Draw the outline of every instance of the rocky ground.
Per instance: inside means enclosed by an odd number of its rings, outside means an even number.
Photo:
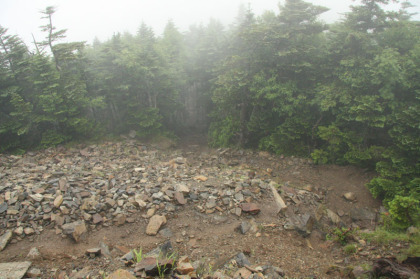
[[[159,144],[144,144],[128,137],[120,141],[68,148],[62,147],[27,153],[21,156],[0,154],[0,270],[15,272],[14,276],[0,278],[131,278],[163,275],[165,268],[173,276],[183,279],[210,276],[216,278],[338,278],[362,275],[375,259],[393,255],[402,246],[376,247],[357,237],[354,231],[373,230],[377,224],[381,204],[374,200],[364,185],[373,175],[357,168],[333,166],[316,166],[308,159],[278,156],[256,151],[206,148],[188,141],[178,148],[164,142]],[[341,236],[354,243],[354,251],[346,251],[337,239]]]

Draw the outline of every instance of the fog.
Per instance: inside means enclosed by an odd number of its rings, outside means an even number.
[[[249,5],[254,13],[258,15],[267,10],[278,12],[278,0],[252,0],[248,1],[238,0],[214,0],[210,1],[198,0],[125,0],[113,1],[101,0],[0,0],[0,25],[9,29],[9,34],[17,34],[27,43],[32,42],[32,33],[37,40],[42,40],[44,36],[38,27],[46,23],[41,18],[42,14],[40,12],[48,6],[54,6],[58,9],[54,16],[54,25],[59,29],[67,29],[67,41],[86,41],[90,43],[96,37],[102,41],[109,39],[114,33],[121,32],[135,33],[142,22],[152,27],[157,35],[161,33],[168,20],[172,20],[180,31],[185,31],[193,24],[207,23],[210,18],[219,20],[226,25],[230,24],[237,14],[240,5]],[[309,0],[313,3],[331,8],[323,15],[322,19],[328,22],[338,21],[342,15],[349,10],[349,6],[356,3],[350,0]],[[391,4],[390,9],[398,9],[398,4]],[[411,12],[416,12],[418,8],[413,8]],[[418,4],[419,0],[415,0],[413,4]]]

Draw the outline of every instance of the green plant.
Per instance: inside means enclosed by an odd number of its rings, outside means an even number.
[[[399,232],[394,232],[387,230],[384,228],[378,228],[373,232],[365,233],[361,233],[360,236],[364,239],[368,241],[376,244],[387,245],[393,242],[408,242],[410,241],[410,237],[405,233]]]
[[[353,230],[350,228],[344,228],[346,227],[338,228],[339,227],[335,228],[329,233],[326,235],[327,240],[331,240],[337,242],[338,242],[343,245],[345,245],[349,240],[353,233]]]
[[[348,244],[343,248],[345,253],[350,255],[356,253],[357,249],[356,245],[352,244]]]
[[[139,251],[136,251],[136,249],[133,249],[133,253],[135,257],[134,258],[136,262],[137,263],[141,262],[141,261],[143,258],[142,252],[142,248],[140,248]]]
[[[164,278],[165,276],[165,274],[169,273],[174,267],[177,258],[177,254],[174,252],[172,253],[164,256],[163,259],[165,263],[162,265],[160,264],[160,260],[162,260],[161,254],[156,260],[158,273],[159,278]],[[169,260],[171,268],[172,269],[168,268],[168,260]]]

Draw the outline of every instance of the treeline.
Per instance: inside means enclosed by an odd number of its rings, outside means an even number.
[[[117,34],[105,42],[95,41],[91,47],[82,42],[59,43],[66,30],[56,30],[53,24],[54,7],[44,11],[46,40],[42,42],[34,41],[35,50],[31,52],[17,36],[8,35],[5,28],[0,28],[0,151],[52,146],[66,142],[113,134],[122,134],[134,129],[141,138],[167,133],[178,134],[190,127],[208,126],[209,143],[214,146],[236,146],[261,149],[281,154],[312,157],[316,163],[352,164],[377,171],[379,176],[367,184],[374,195],[382,199],[390,212],[390,225],[403,228],[420,221],[420,24],[410,19],[408,2],[402,3],[400,11],[387,12],[382,8],[389,0],[363,0],[338,22],[328,25],[318,19],[328,9],[299,0],[286,0],[277,13],[272,10],[256,17],[249,9],[243,9],[232,26],[227,29],[215,20],[205,25],[192,26],[188,32],[180,33],[172,22],[168,23],[161,37],[157,37],[149,26],[142,24],[136,34]]]

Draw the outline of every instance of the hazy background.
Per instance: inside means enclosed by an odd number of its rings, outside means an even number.
[[[119,0],[115,1],[101,0],[0,0],[0,25],[9,29],[8,34],[18,34],[27,44],[32,41],[32,32],[38,41],[42,40],[45,36],[40,31],[39,26],[47,23],[42,20],[40,11],[44,10],[47,6],[55,6],[57,11],[53,18],[55,26],[59,29],[67,29],[67,41],[86,41],[90,44],[95,37],[103,41],[109,39],[114,33],[127,31],[134,34],[142,22],[152,27],[157,35],[160,35],[168,20],[172,20],[181,32],[186,31],[190,25],[202,23],[206,24],[211,17],[219,20],[226,25],[230,24],[237,15],[240,4],[250,5],[255,14],[259,15],[266,10],[278,11],[278,0],[252,0],[248,1],[240,0]],[[328,22],[332,22],[340,19],[342,14],[349,11],[349,6],[360,3],[350,0],[307,0],[310,2],[330,8],[330,11],[324,14],[322,19]],[[409,11],[413,12],[419,12],[420,0],[414,0],[410,2],[416,6]],[[398,10],[399,4],[393,4],[388,8]],[[415,15],[415,19],[420,20],[419,15]]]

